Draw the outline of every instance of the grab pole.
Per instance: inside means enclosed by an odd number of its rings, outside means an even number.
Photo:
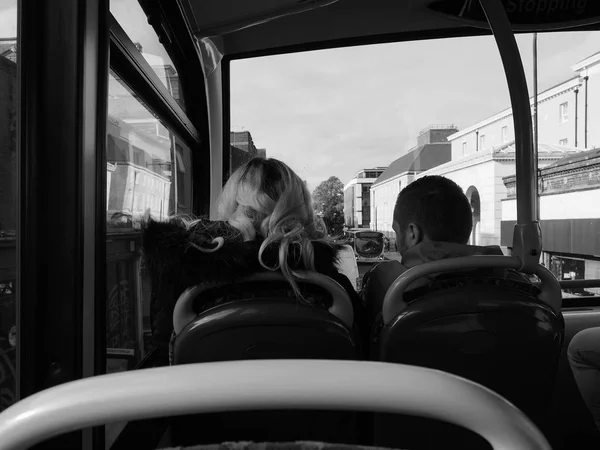
[[[524,68],[514,34],[501,0],[479,0],[497,44],[504,68],[507,80],[513,114],[515,138],[516,180],[517,202],[517,221],[513,234],[513,254],[521,259],[522,265],[520,269],[527,273],[534,273],[538,265],[542,247],[541,230],[538,219],[537,208],[537,162],[534,157],[534,148],[531,110]]]

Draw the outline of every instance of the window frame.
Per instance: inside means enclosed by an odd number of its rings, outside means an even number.
[[[120,80],[136,93],[148,108],[154,113],[174,132],[190,146],[201,143],[199,132],[192,121],[170,93],[118,22],[116,18],[111,14],[109,18],[110,34],[110,68],[119,76]]]
[[[507,142],[508,142],[508,126],[504,126],[501,128],[501,132],[502,142],[503,144]]]
[[[559,106],[559,123],[564,123],[568,122],[568,101],[564,102],[562,102]]]

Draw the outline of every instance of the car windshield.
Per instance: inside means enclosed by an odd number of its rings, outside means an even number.
[[[367,234],[362,232],[361,234],[357,235],[355,239],[355,248],[357,253],[362,256],[379,256],[383,250],[384,245],[382,236],[378,233]]]

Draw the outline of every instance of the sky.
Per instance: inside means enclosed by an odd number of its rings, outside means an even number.
[[[454,124],[461,130],[509,107],[510,103],[503,67],[493,38],[486,36],[376,45],[290,54],[233,61],[231,67],[231,123],[233,130],[250,130],[256,147],[267,149],[267,156],[280,159],[289,164],[307,182],[311,191],[321,182],[335,174],[345,184],[361,169],[379,166],[386,166],[415,146],[419,131],[431,124]],[[564,32],[538,35],[538,92],[575,76],[570,66],[600,50],[600,32]],[[533,57],[533,35],[522,35],[517,38],[532,95]]]
[[[17,33],[17,0],[0,0],[0,38],[12,38],[16,37]]]

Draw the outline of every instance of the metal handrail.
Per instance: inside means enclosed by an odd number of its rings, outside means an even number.
[[[407,304],[403,299],[403,295],[413,282],[433,274],[446,273],[469,269],[495,268],[520,270],[521,260],[517,257],[478,255],[429,262],[412,267],[397,278],[387,290],[382,307],[382,316],[384,325],[388,324],[406,308]],[[558,281],[550,271],[539,264],[534,272],[541,281],[540,286],[541,292],[538,296],[539,300],[551,307],[558,315],[561,311],[562,305],[561,289]]]
[[[514,229],[513,236],[513,253],[520,258],[522,264],[519,269],[532,274],[539,262],[539,257],[541,253],[541,229],[539,225],[537,194],[537,159],[534,155],[534,148],[531,111],[527,83],[522,61],[512,28],[501,0],[479,0],[495,38],[505,71],[512,106],[515,135],[515,147],[517,206],[517,224]]]
[[[352,329],[354,321],[354,311],[351,300],[347,291],[337,282],[331,278],[317,272],[305,271],[297,271],[295,277],[297,282],[309,283],[324,288],[331,294],[332,300],[332,305],[327,309],[330,313],[340,319],[348,329]],[[198,316],[194,309],[194,301],[205,291],[215,286],[211,285],[201,284],[187,289],[179,298],[174,308],[173,317],[174,330],[177,335],[190,323]],[[235,283],[252,282],[267,282],[278,281],[287,282],[286,278],[279,272],[261,272],[245,277],[237,279]]]
[[[560,280],[559,283],[562,288],[600,288],[600,279],[583,279],[579,280]]]
[[[230,411],[279,409],[307,409],[369,411],[383,413],[410,414],[441,420],[467,428],[483,436],[495,450],[551,450],[544,436],[525,414],[505,399],[491,390],[469,380],[433,369],[398,364],[375,362],[319,360],[259,360],[192,364],[119,373],[87,378],[59,385],[28,397],[0,413],[0,450],[22,450],[63,433],[98,425],[167,416]]]

